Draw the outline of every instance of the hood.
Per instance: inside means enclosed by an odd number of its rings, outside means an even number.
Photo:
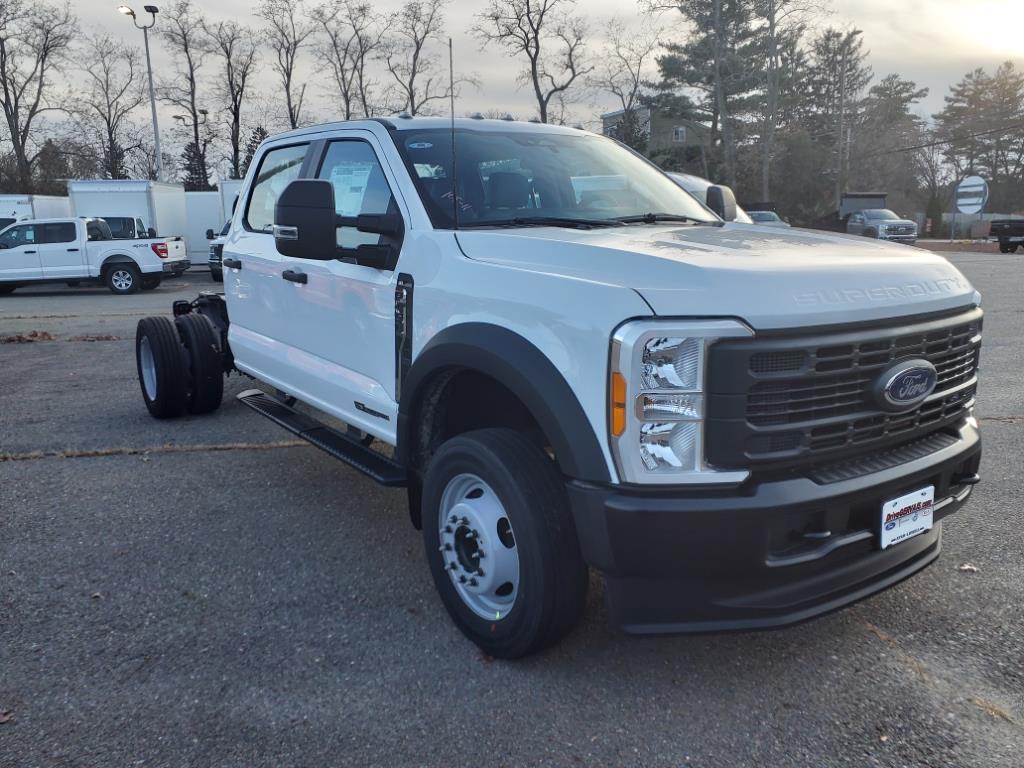
[[[981,299],[963,275],[944,258],[924,250],[855,236],[796,229],[767,228],[756,225],[729,224],[723,227],[680,225],[647,226],[641,225],[589,230],[577,230],[549,227],[537,228],[457,231],[458,243],[468,258],[499,265],[629,288],[639,293],[658,316],[739,317],[756,329],[773,329],[867,321],[944,311],[978,303]]]

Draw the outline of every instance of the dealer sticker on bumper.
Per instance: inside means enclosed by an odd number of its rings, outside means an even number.
[[[933,524],[934,486],[929,486],[883,503],[881,515],[881,549],[885,549],[931,529]]]

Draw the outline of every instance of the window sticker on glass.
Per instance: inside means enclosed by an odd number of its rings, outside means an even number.
[[[367,183],[374,166],[371,162],[340,162],[331,169],[330,180],[334,188],[336,213],[343,216],[357,216],[362,212],[363,202],[367,189]]]

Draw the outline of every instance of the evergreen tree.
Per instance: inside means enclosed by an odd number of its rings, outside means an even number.
[[[208,180],[204,154],[194,142],[189,142],[185,147],[182,153],[182,181],[186,191],[209,191],[213,189]]]
[[[241,177],[245,177],[257,150],[261,142],[268,138],[269,133],[263,125],[257,125],[252,131],[246,144],[244,157],[241,166]]]

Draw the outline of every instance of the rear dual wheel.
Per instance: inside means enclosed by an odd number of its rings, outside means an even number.
[[[174,322],[164,317],[149,317],[141,319],[137,327],[136,346],[137,368],[142,394],[148,410],[155,418],[173,418],[185,413],[198,414],[208,413],[219,408],[223,393],[223,365],[217,333],[210,322],[200,314],[188,314],[175,318]]]

